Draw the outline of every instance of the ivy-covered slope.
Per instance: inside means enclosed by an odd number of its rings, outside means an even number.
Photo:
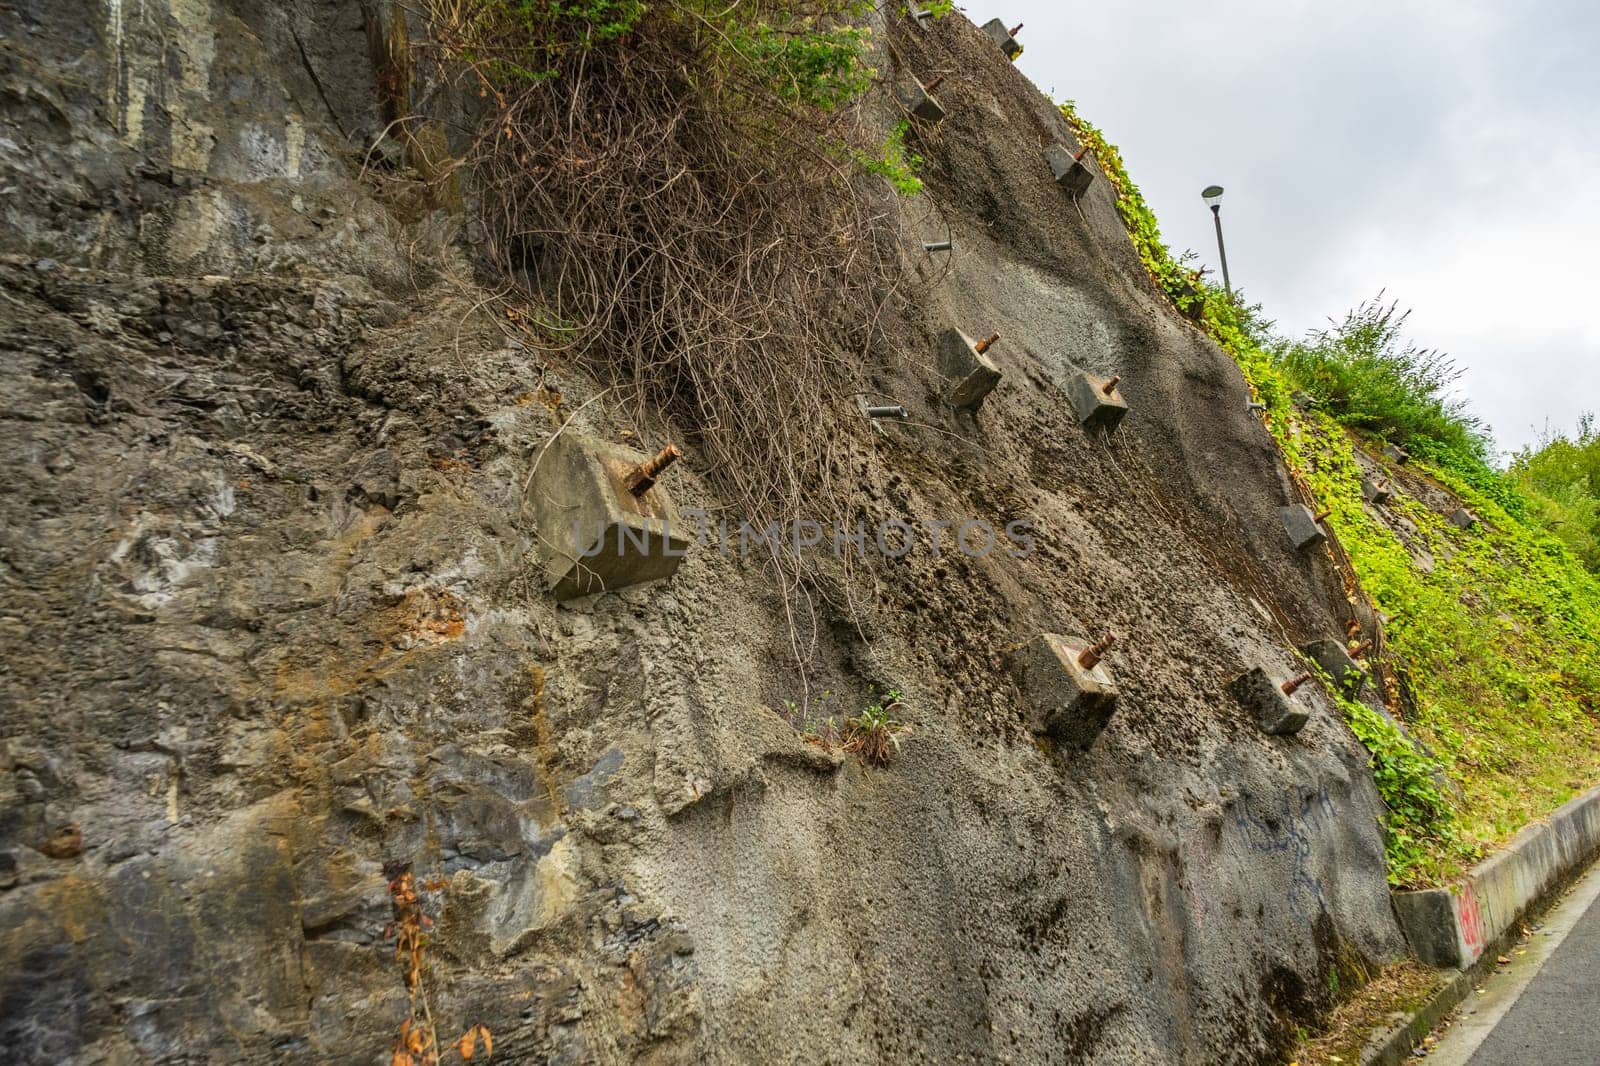
[[[1067,102],[1061,112],[1100,161],[1140,258],[1157,284],[1238,362],[1264,408],[1262,415],[1297,481],[1330,516],[1335,555],[1352,598],[1367,598],[1385,621],[1379,674],[1389,715],[1352,700],[1341,701],[1351,728],[1371,751],[1374,774],[1387,803],[1390,881],[1410,886],[1448,880],[1526,825],[1600,780],[1600,642],[1600,584],[1543,524],[1511,480],[1472,456],[1426,447],[1402,467],[1380,457],[1382,442],[1345,427],[1304,394],[1315,384],[1297,378],[1277,359],[1259,310],[1233,302],[1164,246],[1155,216],[1125,171],[1119,152]],[[1393,481],[1395,493],[1381,508],[1363,500],[1360,480],[1370,474]],[[1459,529],[1446,518],[1460,502],[1480,520],[1473,528]]]

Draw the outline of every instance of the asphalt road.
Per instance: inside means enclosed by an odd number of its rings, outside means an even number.
[[[1595,1066],[1600,1063],[1600,898],[1592,900],[1557,947],[1467,1061],[1469,1066]]]

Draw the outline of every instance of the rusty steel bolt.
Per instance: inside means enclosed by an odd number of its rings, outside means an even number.
[[[997,332],[992,332],[989,336],[977,343],[974,347],[975,352],[980,355],[985,353],[992,345],[1000,339],[1000,334]]]
[[[1300,674],[1284,682],[1280,687],[1282,692],[1287,696],[1291,696],[1306,682],[1310,680],[1314,676],[1310,671],[1300,673]]]
[[[1079,151],[1073,157],[1075,162],[1081,162],[1085,155],[1089,152],[1090,147],[1087,143],[1079,149]]]
[[[657,477],[683,455],[676,445],[668,444],[652,458],[639,465],[628,475],[627,486],[630,493],[639,497],[652,488]]]
[[[1077,658],[1079,665],[1086,669],[1092,669],[1099,663],[1105,652],[1109,650],[1115,642],[1115,636],[1109,632],[1099,641],[1082,651]]]
[[[866,406],[864,410],[867,417],[872,419],[889,418],[904,420],[908,418],[908,413],[906,407],[899,405],[879,405],[877,406]]]
[[[924,243],[922,244],[924,251],[928,253],[939,252],[950,252],[953,248],[953,241],[949,239]]]
[[[1321,523],[1331,516],[1332,512],[1330,508],[1329,510],[1324,510],[1314,515],[1314,522]]]
[[[1103,394],[1110,396],[1122,379],[1119,375],[1113,375],[1102,388]]]
[[[1008,31],[1008,36],[1015,37],[1022,29],[1024,24],[1020,23]]]
[[[1360,659],[1373,649],[1373,641],[1370,639],[1366,639],[1348,652],[1349,655],[1352,660]]]
[[[944,82],[946,75],[942,73],[929,80],[923,87],[924,92],[930,94]]]

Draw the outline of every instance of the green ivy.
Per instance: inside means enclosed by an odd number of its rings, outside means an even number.
[[[1392,885],[1402,886],[1426,880],[1433,850],[1442,844],[1455,845],[1459,820],[1449,797],[1439,784],[1440,765],[1417,747],[1396,725],[1373,708],[1353,699],[1331,683],[1326,686],[1338,703],[1351,730],[1368,750],[1374,781],[1386,805],[1385,832],[1388,877]]]

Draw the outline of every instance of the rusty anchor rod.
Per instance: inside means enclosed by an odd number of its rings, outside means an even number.
[[[974,348],[977,354],[983,354],[996,342],[1001,338],[999,332],[992,332],[989,336],[977,343]]]
[[[1113,375],[1102,388],[1103,394],[1110,396],[1122,379],[1119,375]]]
[[[1313,677],[1312,673],[1308,671],[1300,674],[1284,682],[1280,687],[1282,692],[1287,696],[1292,696],[1296,690]]]
[[[635,496],[641,496],[652,488],[657,477],[683,455],[676,445],[668,444],[653,457],[637,466],[627,477],[627,485],[629,492]]]
[[[1092,669],[1099,663],[1105,652],[1109,650],[1115,642],[1114,634],[1108,633],[1099,641],[1082,651],[1077,658],[1079,665],[1085,669]]]

